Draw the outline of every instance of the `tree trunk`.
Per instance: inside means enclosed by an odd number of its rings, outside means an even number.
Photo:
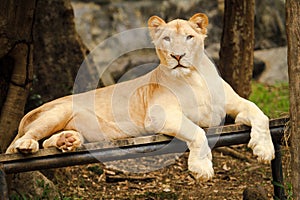
[[[35,75],[32,90],[30,94],[30,98],[27,106],[27,110],[33,109],[41,104],[66,95],[71,94],[75,78],[88,50],[82,43],[80,38],[75,29],[74,16],[73,10],[69,0],[38,0],[37,5],[33,30],[34,56],[33,54],[34,74]]]
[[[219,69],[222,77],[228,82],[239,95],[243,97],[248,98],[251,92],[251,82],[253,67],[253,61],[254,53],[253,55],[254,45],[254,16],[255,0],[225,0],[225,6],[223,31],[221,40],[220,61]]]
[[[24,114],[24,109],[33,77],[33,45],[32,30],[36,6],[36,0],[26,0],[22,1],[14,0],[2,0],[0,6],[0,58],[0,113],[0,146],[1,152],[3,154],[15,135],[20,121]],[[12,183],[11,187],[18,192],[23,189],[24,192],[32,191],[36,194],[43,191],[36,183],[37,180],[43,180],[43,183],[48,185],[49,191],[53,190],[50,195],[53,198],[59,194],[55,192],[54,185],[39,172],[28,173],[18,174],[14,177],[22,177],[22,179],[16,179],[10,176]],[[0,197],[4,199],[8,197]]]
[[[294,199],[300,199],[300,145],[299,147],[300,141],[300,4],[299,0],[286,0],[286,27],[288,46],[288,66],[289,74],[290,108],[290,128],[291,138],[290,140],[291,144],[290,148],[291,152],[291,173],[293,189],[293,193]]]
[[[32,67],[33,50],[32,29],[34,17],[35,4],[35,0],[18,1],[18,0],[10,1],[12,0],[2,0],[0,6],[1,13],[0,18],[1,23],[0,24],[0,73],[1,86],[0,95],[0,107],[1,111],[0,120],[0,143],[1,153],[3,153],[15,135],[14,132],[17,130],[19,122],[24,114],[24,108],[27,98],[30,85],[33,76],[32,73],[33,65]]]
[[[81,43],[80,39],[75,30],[73,11],[69,0],[2,0],[0,4],[0,102],[0,149],[3,154],[14,137],[18,128],[19,123],[24,114],[24,110],[30,88],[34,95],[41,94],[42,98],[38,99],[39,103],[51,100],[70,93],[78,70],[84,58],[87,51]],[[50,181],[38,171],[11,175],[10,194],[20,195],[24,195],[30,199],[37,198],[41,199],[46,198],[53,199],[59,195],[53,183]],[[32,90],[33,75],[33,70],[35,73],[35,80],[39,80]],[[30,108],[37,106],[37,103]]]

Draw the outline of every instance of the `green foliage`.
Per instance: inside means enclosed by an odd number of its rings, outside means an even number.
[[[286,189],[285,190],[287,194],[286,193],[287,199],[288,200],[293,200],[293,189],[292,184],[288,182],[289,183],[284,184],[286,185]]]
[[[43,188],[43,192],[40,198],[39,196],[37,199],[48,199],[46,198],[50,195],[48,194],[52,191],[49,189],[49,184],[45,184],[45,181],[43,180],[36,180],[36,183],[38,187]]]
[[[20,195],[15,194],[11,195],[9,199],[14,200],[28,200],[30,199],[26,197],[26,196],[22,194]]]
[[[94,166],[90,166],[89,165],[88,170],[98,175],[104,174],[103,173],[103,169],[98,165],[92,165]]]
[[[253,82],[252,85],[252,93],[250,97],[249,96],[249,100],[257,104],[262,110],[265,114],[271,118],[281,117],[279,116],[286,115],[289,111],[289,92],[288,83],[278,83],[272,86],[270,86],[255,82]]]
[[[292,184],[288,182],[284,184],[286,185],[285,186],[277,182],[273,181],[272,182],[273,185],[284,189],[286,194],[286,199],[288,200],[292,200],[293,198]],[[276,200],[279,200],[279,198],[277,197],[273,198]]]

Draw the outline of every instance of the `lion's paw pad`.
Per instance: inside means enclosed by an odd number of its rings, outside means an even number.
[[[66,131],[62,133],[56,143],[58,148],[62,150],[63,152],[70,151],[75,151],[77,148],[81,146],[81,140],[79,134],[76,132],[70,132]]]

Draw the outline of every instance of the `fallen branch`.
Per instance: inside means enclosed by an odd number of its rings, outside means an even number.
[[[237,151],[229,147],[220,147],[215,149],[216,151],[225,154],[223,155],[228,155],[235,158],[251,163],[256,162],[256,161],[248,156]]]
[[[113,176],[109,175],[110,176],[106,176],[106,182],[114,182],[131,181],[149,181],[154,179],[157,177],[149,176],[129,176],[125,175],[127,176],[117,175]]]

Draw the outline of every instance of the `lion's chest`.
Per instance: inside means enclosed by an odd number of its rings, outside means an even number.
[[[184,115],[192,121],[201,127],[207,127],[216,126],[220,125],[223,120],[225,117],[225,112],[224,107],[220,104],[212,104],[211,101],[207,100],[201,100],[203,101],[199,101],[197,105],[195,106],[186,105],[184,110],[183,111]]]
[[[208,127],[220,125],[224,118],[226,114],[225,109],[225,96],[221,79],[216,78],[213,80],[207,80],[201,76],[197,76],[191,81],[189,81],[184,85],[178,88],[179,94],[177,97],[180,103],[179,104],[185,116],[195,123],[202,127]]]

